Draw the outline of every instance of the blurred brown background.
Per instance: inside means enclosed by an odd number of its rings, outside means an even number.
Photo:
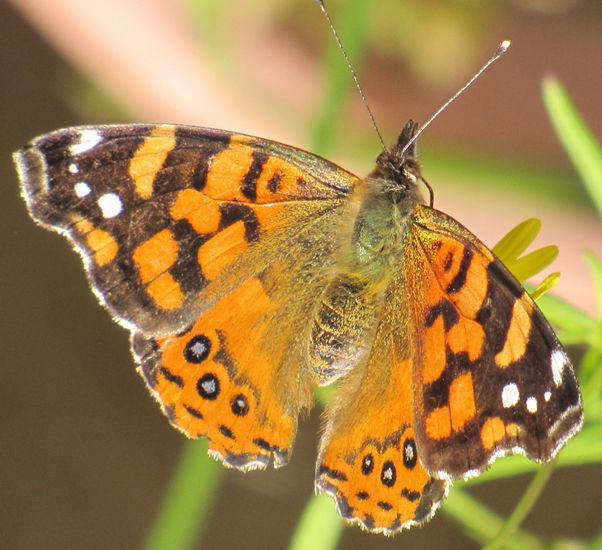
[[[333,40],[313,1],[221,2],[217,26],[204,27],[194,6],[160,0],[95,3],[33,0],[0,4],[1,111],[4,130],[0,139],[0,168],[4,184],[1,291],[3,360],[0,547],[13,549],[138,548],[143,541],[184,440],[163,418],[134,370],[126,332],[111,321],[88,289],[79,259],[61,238],[34,227],[21,201],[10,153],[38,134],[69,125],[124,120],[185,122],[248,132],[310,148],[311,126],[323,98],[320,59]],[[530,215],[544,218],[542,244],[557,243],[562,251],[555,268],[564,272],[558,290],[568,300],[593,313],[592,282],[579,253],[587,247],[602,256],[602,229],[547,121],[540,99],[540,79],[549,72],[559,76],[597,137],[602,137],[600,94],[602,83],[602,5],[597,0],[465,3],[384,1],[365,23],[371,37],[358,69],[376,117],[390,140],[409,116],[423,121],[456,90],[504,37],[514,40],[511,51],[433,125],[423,138],[424,172],[435,188],[437,206],[455,215],[490,245],[512,226]],[[245,474],[229,471],[198,548],[285,548],[313,487],[313,472],[319,428],[319,410],[301,424],[292,463],[282,470]],[[558,470],[524,527],[551,536],[591,537],[600,530],[601,488],[600,467]],[[353,527],[345,531],[340,548],[470,548],[475,546],[441,511],[427,527],[406,532],[392,539],[368,535]],[[345,99],[345,112],[331,158],[360,173],[368,172],[379,145],[354,92]],[[471,492],[502,514],[511,510],[528,478],[477,486]],[[501,173],[537,173],[545,197],[533,189],[521,190],[512,180],[496,186],[496,161]],[[474,164],[487,159],[480,182],[461,177],[463,163],[474,179]],[[367,145],[361,154],[350,154],[346,141]],[[94,77],[101,91],[87,79]]]

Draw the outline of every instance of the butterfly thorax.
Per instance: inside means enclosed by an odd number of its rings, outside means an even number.
[[[425,203],[417,187],[420,179],[420,167],[416,159],[416,143],[411,141],[417,129],[417,124],[410,120],[401,132],[395,145],[391,148],[386,148],[377,156],[375,168],[364,180],[366,190],[354,224],[351,240],[351,271],[359,270],[374,281],[386,277],[388,271],[399,259],[415,205]]]
[[[348,267],[354,271],[359,270],[372,279],[379,279],[386,275],[388,269],[397,259],[407,233],[408,226],[411,222],[411,215],[415,205],[422,202],[415,186],[408,189],[392,189],[390,180],[381,180],[371,176],[365,180],[368,188],[356,218],[353,231],[351,235],[351,260]]]
[[[405,127],[393,148],[384,150],[377,158],[375,169],[364,179],[365,188],[360,207],[355,219],[347,254],[322,294],[314,312],[309,349],[310,365],[319,384],[328,384],[355,367],[365,359],[370,348],[385,294],[394,273],[399,270],[403,255],[404,242],[408,237],[414,207],[424,202],[418,191],[417,181],[420,177],[419,166],[414,157],[415,149],[413,145],[404,150],[416,130],[416,125],[411,120]]]

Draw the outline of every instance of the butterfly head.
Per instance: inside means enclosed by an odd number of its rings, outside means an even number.
[[[377,156],[375,168],[371,176],[380,179],[385,190],[392,192],[401,198],[407,196],[409,191],[413,194],[418,194],[417,183],[422,180],[430,192],[430,203],[432,207],[433,199],[432,190],[422,176],[420,166],[417,157],[417,143],[414,137],[419,128],[419,124],[410,119],[401,132],[395,145],[390,148],[386,148]]]

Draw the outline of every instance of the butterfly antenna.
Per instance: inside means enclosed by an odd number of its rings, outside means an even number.
[[[376,123],[375,119],[366,99],[365,95],[353,66],[346,51],[330,16],[324,4],[323,0],[316,0],[329,25],[341,52],[350,71],[362,101],[371,121],[383,149],[383,150],[387,150],[382,136]]]
[[[488,60],[472,77],[472,78],[437,110],[424,125],[422,125],[404,147],[401,153],[402,154],[415,142],[418,137],[443,110],[444,110],[464,92],[489,66],[503,55],[508,49],[511,43],[509,40],[505,40],[499,44],[493,54]]]

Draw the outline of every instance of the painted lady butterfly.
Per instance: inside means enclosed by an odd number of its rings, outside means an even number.
[[[191,438],[208,437],[211,455],[240,470],[285,465],[290,458],[299,412],[312,404],[312,384],[327,385],[340,378],[337,397],[329,407],[316,470],[316,488],[333,496],[342,515],[370,530],[390,533],[430,518],[446,493],[449,481],[478,474],[500,455],[518,451],[537,461],[549,461],[582,424],[583,414],[578,386],[569,359],[545,318],[524,289],[485,245],[452,218],[424,203],[417,189],[421,179],[414,143],[406,148],[418,127],[409,121],[395,146],[379,154],[374,171],[362,179],[313,154],[271,141],[218,130],[172,125],[95,126],[65,129],[39,137],[14,155],[25,199],[35,222],[67,236],[83,258],[93,291],[115,319],[131,331],[132,349],[140,372],[171,423]]]

